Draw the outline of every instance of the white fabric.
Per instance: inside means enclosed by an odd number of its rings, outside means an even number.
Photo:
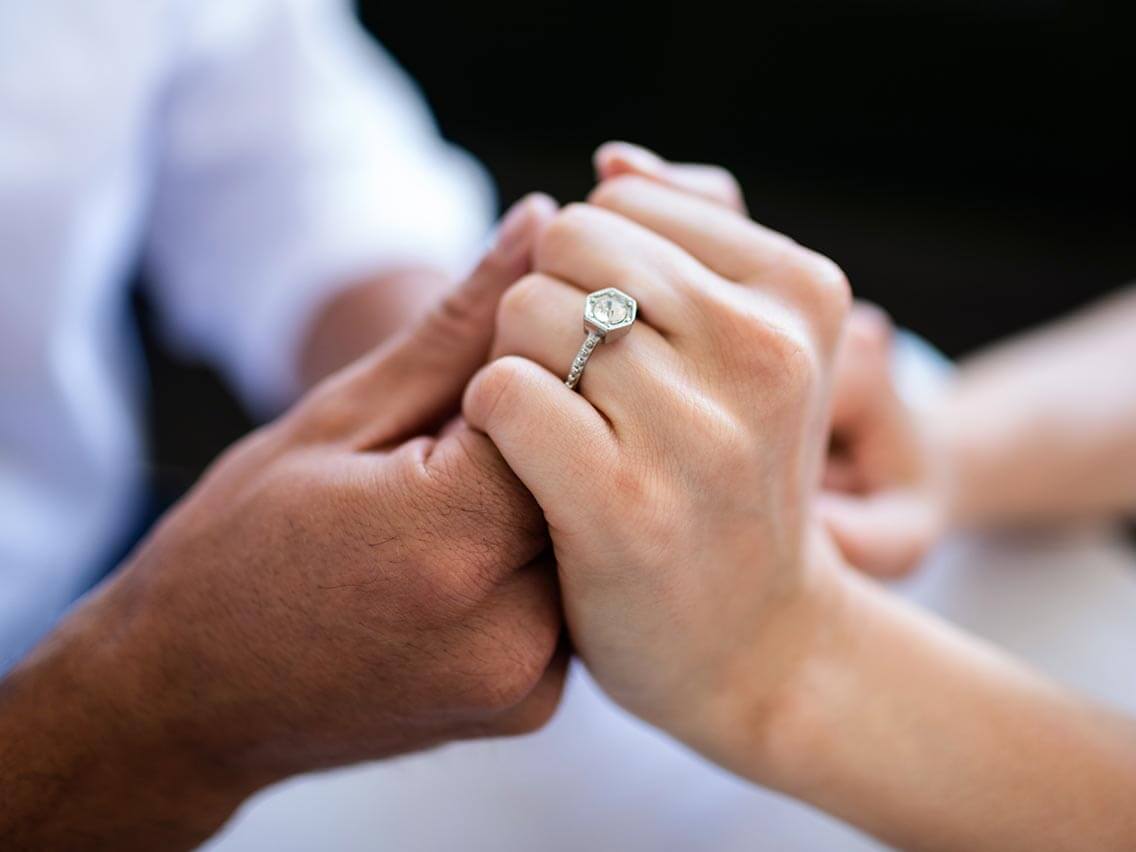
[[[409,79],[359,32],[346,2],[330,0],[0,0],[0,667],[36,639],[86,585],[132,517],[143,457],[138,421],[136,352],[127,320],[127,286],[138,263],[145,258],[162,326],[183,353],[213,361],[229,374],[250,405],[268,411],[295,393],[296,348],[316,304],[361,273],[422,262],[456,271],[471,260],[489,225],[494,197],[479,165],[440,140],[429,113]]]

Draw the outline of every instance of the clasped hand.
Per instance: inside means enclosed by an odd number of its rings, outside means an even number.
[[[621,705],[728,765],[735,749],[721,731],[753,731],[797,675],[797,662],[821,626],[832,548],[814,519],[813,498],[824,458],[833,365],[849,303],[849,287],[835,263],[742,216],[735,183],[718,169],[667,166],[639,152],[609,149],[600,156],[604,180],[587,201],[558,210],[547,198],[531,197],[512,211],[481,267],[419,326],[316,388],[289,413],[229,450],[107,586],[63,628],[53,646],[78,645],[85,688],[121,727],[133,750],[178,748],[164,763],[244,792],[299,771],[401,753],[451,739],[524,732],[542,724],[556,707],[564,670],[564,634],[604,688]],[[562,376],[580,341],[585,293],[615,285],[638,299],[641,317],[625,339],[598,348],[576,393],[565,387]]]

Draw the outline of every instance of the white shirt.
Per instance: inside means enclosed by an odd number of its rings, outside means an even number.
[[[127,309],[127,287],[139,263],[145,265],[162,326],[177,349],[220,365],[250,404],[267,411],[294,395],[296,352],[305,324],[332,289],[381,268],[423,262],[456,270],[472,258],[488,227],[493,198],[485,174],[470,158],[443,143],[411,81],[359,31],[345,0],[0,0],[0,671],[44,633],[91,581],[134,515],[145,461],[139,422],[139,366]]]

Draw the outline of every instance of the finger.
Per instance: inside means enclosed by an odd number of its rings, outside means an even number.
[[[564,641],[557,649],[540,679],[530,693],[517,705],[499,716],[493,726],[494,732],[509,735],[527,734],[540,729],[550,721],[559,706],[562,697],[571,656],[568,643]]]
[[[855,469],[858,491],[868,491],[918,482],[926,475],[923,441],[916,419],[897,388],[892,371],[893,328],[887,315],[874,306],[859,302],[850,314],[847,330],[837,359],[831,418],[832,444],[846,449],[846,458]]]
[[[796,308],[804,308],[805,315],[817,325],[826,344],[835,346],[850,297],[848,284],[841,270],[828,259],[799,245],[787,237],[713,203],[636,176],[624,176],[603,183],[593,191],[589,199],[593,205],[609,210],[637,223],[677,245],[707,268],[732,281],[751,286],[778,297]]]
[[[498,312],[497,333],[492,353],[494,359],[507,355],[518,355],[540,364],[555,376],[566,376],[574,358],[585,338],[582,323],[585,294],[577,288],[549,276],[536,273],[523,278],[505,293]],[[577,388],[609,421],[627,421],[629,411],[654,409],[659,395],[667,386],[667,376],[677,374],[675,352],[650,325],[640,319],[620,340],[601,344],[593,352]]]
[[[561,211],[543,232],[535,248],[535,270],[563,280],[589,292],[615,286],[639,301],[641,314],[664,336],[687,331],[696,313],[690,306],[708,288],[718,285],[718,279],[682,249],[655,233],[619,215],[587,205],[574,204]]]
[[[746,214],[746,206],[740,186],[732,174],[726,169],[711,165],[668,162],[645,147],[617,141],[605,143],[596,150],[594,161],[597,177],[601,182],[622,175],[637,175],[703,198],[739,213]]]
[[[865,573],[882,578],[898,578],[910,573],[923,559],[938,535],[938,521],[931,507],[916,495],[898,491],[878,493],[864,498],[826,492],[818,496],[818,510],[821,519],[848,562]]]
[[[861,493],[865,488],[860,471],[854,460],[850,458],[845,454],[836,453],[830,450],[826,459],[821,487],[825,490],[843,493]]]
[[[573,508],[591,503],[594,497],[589,471],[615,471],[618,456],[613,434],[604,418],[583,396],[568,389],[561,379],[534,362],[511,355],[495,361],[480,371],[471,382],[464,397],[463,414],[471,426],[487,434],[513,471],[541,505],[549,528],[574,534],[570,519],[557,513],[556,507]]]
[[[882,309],[866,302],[856,302],[850,311],[835,370],[832,409],[833,431],[854,431],[866,421],[877,419],[900,402],[894,391],[891,373],[891,356],[894,332],[890,319]]]
[[[295,416],[303,431],[320,440],[343,440],[360,450],[387,445],[437,423],[456,409],[467,381],[485,361],[492,339],[496,307],[505,289],[530,270],[532,250],[538,235],[555,213],[556,205],[548,196],[531,195],[514,206],[504,219],[496,242],[471,275],[417,325],[368,356],[320,385],[298,408]]]
[[[370,481],[363,479],[360,505],[369,505],[378,517],[411,517],[418,535],[427,535],[446,544],[446,550],[465,555],[465,571],[477,575],[482,587],[493,588],[514,572],[515,566],[527,564],[548,547],[548,530],[539,506],[487,436],[461,421],[440,438],[421,437],[404,443],[390,454],[349,456],[356,469],[372,460],[378,466],[377,475],[400,486],[382,491],[390,496],[390,505],[376,503],[375,491]],[[409,512],[400,495],[417,494],[431,507],[425,515]]]

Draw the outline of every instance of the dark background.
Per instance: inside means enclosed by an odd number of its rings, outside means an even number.
[[[754,217],[833,257],[845,268],[859,296],[879,302],[901,323],[924,335],[953,356],[1072,309],[1136,277],[1136,140],[1132,118],[1136,75],[1117,7],[1038,0],[880,0],[876,2],[692,3],[592,2],[398,3],[362,0],[360,13],[371,30],[420,82],[447,136],[476,154],[493,172],[505,203],[537,187],[563,200],[580,199],[591,187],[590,153],[609,137],[639,141],[672,158],[722,163],[739,175]],[[155,468],[175,484],[189,482],[220,449],[247,428],[247,421],[208,370],[171,362],[149,336]]]

